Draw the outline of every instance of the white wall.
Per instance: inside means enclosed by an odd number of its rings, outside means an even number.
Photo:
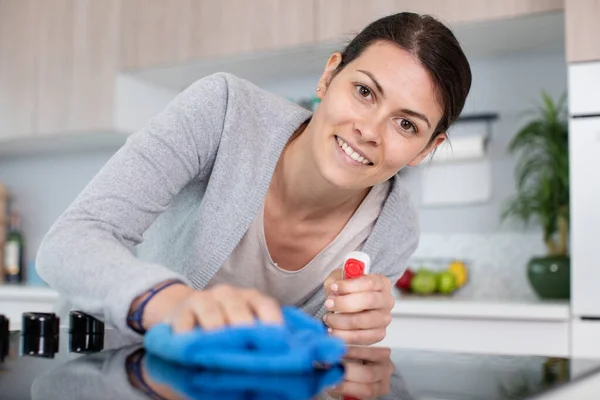
[[[56,218],[61,214],[110,157],[117,149],[105,149],[101,151],[80,152],[76,154],[70,153],[58,153],[44,156],[40,155],[0,160],[0,182],[6,185],[13,195],[15,206],[22,214],[23,226],[26,242],[27,260],[33,260],[37,249],[42,238]]]

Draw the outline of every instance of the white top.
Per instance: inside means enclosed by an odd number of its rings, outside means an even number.
[[[364,243],[370,234],[382,208],[389,191],[389,181],[374,186],[345,226],[331,242],[305,266],[297,271],[287,271],[277,266],[270,256],[265,237],[264,228],[264,205],[233,252],[209,283],[208,287],[221,283],[244,287],[252,287],[275,298],[283,305],[299,305],[311,297],[314,292],[321,289],[325,280],[334,269],[341,268],[348,253],[361,249]]]

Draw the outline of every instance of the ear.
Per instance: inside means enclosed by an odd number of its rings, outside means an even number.
[[[423,150],[412,160],[407,164],[412,167],[419,165],[432,151],[446,140],[448,135],[444,132],[436,136],[434,140]]]
[[[318,89],[316,93],[317,97],[322,100],[325,93],[333,76],[335,70],[341,62],[342,58],[342,54],[339,52],[334,52],[329,58],[323,73],[318,83]]]

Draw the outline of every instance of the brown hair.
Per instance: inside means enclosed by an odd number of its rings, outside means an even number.
[[[371,23],[360,32],[343,50],[341,62],[334,72],[333,77],[359,56],[368,46],[380,41],[387,41],[395,44],[414,55],[429,72],[433,80],[438,93],[438,99],[443,109],[443,115],[432,136],[432,140],[441,133],[446,131],[456,120],[462,111],[468,94],[470,90],[472,78],[469,63],[460,45],[451,30],[432,16],[405,12],[381,18]]]

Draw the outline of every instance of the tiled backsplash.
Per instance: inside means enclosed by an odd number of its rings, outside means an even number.
[[[445,235],[425,233],[421,235],[420,244],[412,259],[416,261],[420,259],[435,258],[453,259],[457,258],[469,262],[469,283],[454,294],[454,298],[498,300],[533,300],[537,297],[529,285],[526,273],[526,264],[532,256],[542,256],[547,253],[540,233],[502,233],[480,234],[453,234]],[[418,263],[413,263],[411,267],[418,267]]]

